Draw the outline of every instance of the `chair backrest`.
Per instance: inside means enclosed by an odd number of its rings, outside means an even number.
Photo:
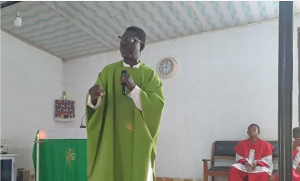
[[[235,158],[236,152],[235,154],[234,147],[240,142],[238,141],[216,141],[213,143],[212,150],[212,159],[235,159]],[[274,157],[278,157],[278,149],[279,149],[278,145],[278,141],[267,141],[274,147],[273,156]]]
[[[273,157],[278,157],[279,155],[279,145],[278,141],[268,141],[274,148],[273,153]]]

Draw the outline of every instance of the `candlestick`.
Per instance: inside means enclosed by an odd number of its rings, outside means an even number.
[[[36,157],[36,162],[37,160],[36,167],[36,181],[39,181],[39,132],[37,135],[37,142]]]

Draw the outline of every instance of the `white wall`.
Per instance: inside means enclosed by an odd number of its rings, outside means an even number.
[[[176,76],[167,80],[163,80],[166,102],[159,137],[159,145],[157,159],[157,175],[166,177],[189,178],[202,178],[202,158],[210,158],[211,148],[211,143],[216,140],[236,140],[245,139],[247,126],[252,123],[258,123],[261,128],[261,138],[268,140],[277,140],[278,92],[278,19],[270,22],[202,34],[180,39],[148,45],[142,55],[142,59],[148,66],[155,68],[159,60],[168,56],[174,57],[179,62],[179,70]],[[121,59],[119,52],[110,52],[89,57],[68,61],[64,65],[64,83],[68,96],[76,102],[77,122],[64,126],[69,127],[78,126],[85,107],[85,95],[96,79],[98,73],[106,65]],[[295,93],[293,99],[293,125],[297,125],[297,61],[297,42],[296,29],[300,24],[300,19],[296,18],[294,22],[295,28],[294,89]]]
[[[56,128],[57,124],[54,120],[54,100],[60,98],[62,94],[62,64],[61,60],[27,44],[1,31],[1,45],[2,43],[1,56],[2,65],[1,74],[1,90],[2,96],[1,105],[1,138],[5,138],[8,139],[9,147],[9,152],[20,154],[17,158],[16,168],[22,167],[33,171],[32,156],[33,141],[34,141],[37,130],[41,128]]]

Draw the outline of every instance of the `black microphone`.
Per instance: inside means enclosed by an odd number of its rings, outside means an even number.
[[[125,83],[120,84],[122,85],[122,94],[125,96],[127,94],[126,85]],[[127,71],[125,70],[123,70],[121,74],[122,75],[123,74],[127,74]]]
[[[87,127],[83,125],[83,120],[85,116],[85,114],[84,114],[81,120],[81,123],[80,128],[85,128]]]

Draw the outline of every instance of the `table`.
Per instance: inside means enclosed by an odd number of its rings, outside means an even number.
[[[38,175],[39,179],[35,181],[87,181],[87,143],[86,141],[87,137],[85,128],[78,128],[74,129],[44,129],[38,130],[34,145],[33,152],[33,157],[34,169],[37,176],[37,162],[39,159],[39,170]],[[39,138],[39,158],[37,161],[37,153],[36,155],[37,144],[38,136]]]
[[[1,154],[1,175],[1,181],[15,181],[16,179],[15,159],[15,157],[19,155],[17,154]]]

